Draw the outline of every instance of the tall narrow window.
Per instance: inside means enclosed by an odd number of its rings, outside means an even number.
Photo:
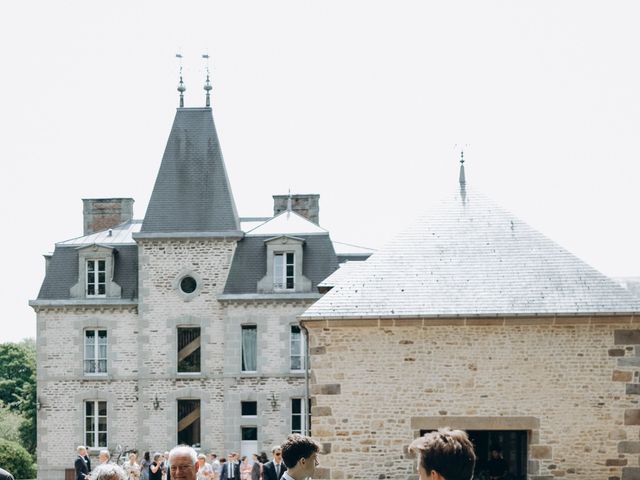
[[[107,373],[107,330],[92,329],[88,330],[85,330],[84,347],[84,374],[103,374]]]
[[[309,414],[310,409],[309,405],[305,406],[304,398],[291,398],[291,432],[305,434],[308,429],[309,421],[310,421]]]
[[[201,434],[200,423],[200,400],[188,399],[190,400],[178,400],[178,428],[178,443],[195,447],[200,447],[200,438]]]
[[[242,325],[242,371],[247,372],[253,372],[257,371],[257,326],[253,325]]]
[[[293,252],[286,252],[282,253],[274,253],[274,289],[279,290],[293,290],[295,287],[295,264],[294,262],[295,256]]]
[[[181,328],[178,328],[178,346],[177,344],[178,366],[177,371],[180,373],[199,373],[201,370],[201,342],[200,327]]]
[[[86,446],[95,448],[102,447],[107,447],[107,401],[85,401],[85,440]]]
[[[293,371],[299,371],[304,369],[304,342],[300,327],[292,324],[290,334],[290,369]]]
[[[106,260],[87,260],[87,296],[104,296],[106,293]]]

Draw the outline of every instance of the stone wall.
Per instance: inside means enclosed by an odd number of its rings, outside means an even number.
[[[571,478],[639,479],[639,432],[638,383],[640,332],[632,323],[639,320],[628,317],[480,319],[354,320],[305,322],[310,331],[313,406],[312,435],[325,446],[317,478],[415,478],[415,462],[407,456],[406,447],[421,430],[448,425],[454,428],[483,429],[523,429],[528,431],[528,474],[531,479]]]
[[[39,413],[38,463],[40,480],[64,479],[64,469],[73,467],[76,446],[84,443],[84,400],[106,400],[108,410],[108,448],[113,452],[118,444],[143,451],[165,451],[177,443],[177,399],[199,399],[201,410],[201,446],[204,451],[215,451],[222,456],[233,450],[240,451],[242,426],[256,426],[258,430],[258,449],[269,451],[273,444],[281,442],[291,430],[291,398],[302,398],[305,393],[305,374],[290,372],[290,327],[313,300],[296,299],[249,301],[235,300],[219,301],[236,245],[234,241],[219,239],[177,240],[139,239],[139,305],[118,306],[98,305],[40,306],[36,308],[38,317],[38,394],[42,407]],[[180,326],[195,326],[201,329],[201,373],[177,374],[177,350],[176,329]],[[84,332],[86,328],[106,329],[108,333],[108,374],[103,376],[85,375],[83,371]],[[241,326],[244,322],[258,326],[258,372],[241,373]],[[257,401],[259,414],[254,418],[241,417],[241,401]],[[198,285],[192,295],[180,291],[179,281],[186,275],[194,276]],[[277,405],[271,406],[271,397],[276,397]]]

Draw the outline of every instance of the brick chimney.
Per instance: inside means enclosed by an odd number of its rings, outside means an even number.
[[[291,196],[287,195],[273,195],[274,203],[274,216],[288,209],[288,199],[291,197],[291,203],[292,211],[306,218],[319,226],[319,194],[292,194]]]
[[[97,232],[105,230],[130,220],[133,218],[133,207],[134,199],[130,198],[108,198],[104,199],[83,199],[83,213],[84,235],[88,235]]]

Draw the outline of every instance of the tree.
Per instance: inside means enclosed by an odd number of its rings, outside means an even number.
[[[0,402],[0,437],[10,441],[19,442],[21,441],[20,434],[20,429],[25,419],[21,415],[10,410],[7,406]]]
[[[35,478],[35,467],[32,459],[28,452],[20,444],[4,439],[0,438],[0,464],[2,468],[12,473],[15,479],[30,479]]]
[[[19,343],[6,343],[0,344],[0,402],[8,407],[13,413],[21,415],[23,420],[19,428],[20,442],[34,455],[36,446],[36,422],[37,418],[36,401],[37,392],[36,387],[36,355],[35,344],[32,339],[26,339]]]

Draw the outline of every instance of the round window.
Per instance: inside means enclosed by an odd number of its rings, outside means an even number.
[[[180,287],[183,292],[188,294],[192,293],[196,290],[197,284],[196,280],[192,277],[191,276],[187,276],[182,279],[180,283]]]

